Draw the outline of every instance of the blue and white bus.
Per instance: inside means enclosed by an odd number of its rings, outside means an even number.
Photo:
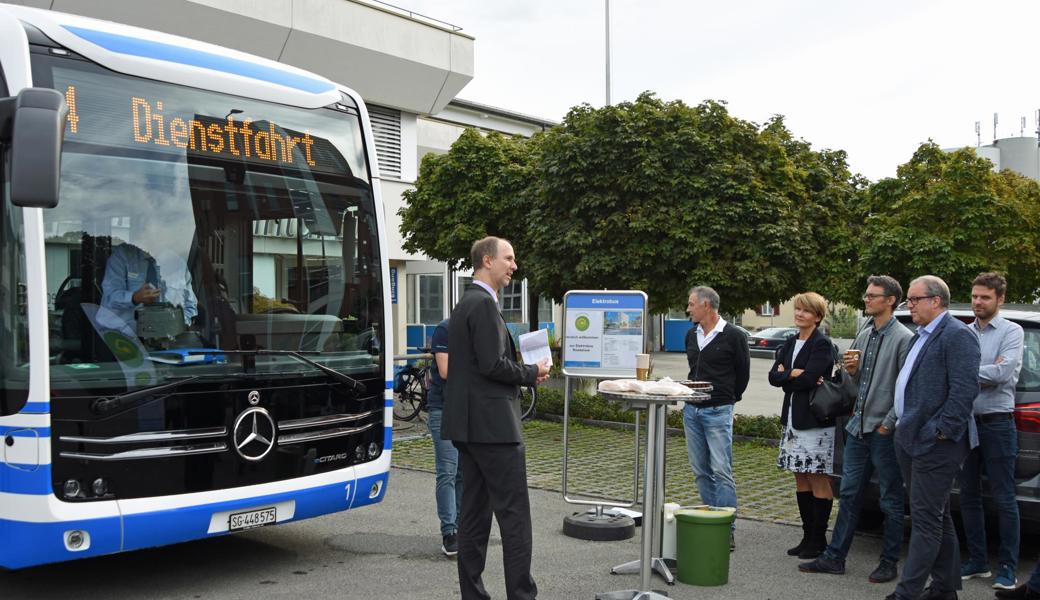
[[[357,93],[309,72],[193,40],[71,15],[0,4],[0,531],[0,567],[8,569],[156,546],[322,515],[379,502],[386,492],[391,438],[390,292],[384,217],[368,113]]]

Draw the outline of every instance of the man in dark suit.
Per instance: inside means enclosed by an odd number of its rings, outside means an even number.
[[[512,245],[504,239],[488,237],[475,242],[471,250],[474,279],[450,315],[449,346],[451,350],[451,375],[447,381],[441,429],[441,438],[453,441],[459,452],[464,485],[458,533],[458,568],[462,600],[486,600],[490,598],[482,580],[493,513],[498,522],[502,540],[505,581],[508,599],[527,600],[537,598],[537,588],[531,575],[532,533],[526,474],[525,453],[520,423],[519,386],[540,384],[548,377],[549,367],[547,360],[534,366],[516,363],[516,349],[499,309],[497,290],[508,285],[517,266]]]
[[[949,315],[950,290],[942,279],[927,275],[912,281],[907,294],[907,304],[918,329],[911,341],[910,349],[896,381],[894,402],[897,418],[895,433],[896,456],[909,495],[912,530],[907,558],[900,583],[887,600],[956,600],[961,584],[959,547],[950,513],[949,496],[955,479],[971,447],[978,445],[972,414],[973,401],[979,392],[978,365],[980,361],[980,348],[977,336],[964,324]],[[931,587],[922,590],[930,574],[932,579]]]

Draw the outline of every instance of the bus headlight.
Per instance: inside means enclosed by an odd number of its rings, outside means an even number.
[[[365,449],[363,445],[358,445],[355,449],[355,457],[358,462],[364,461],[365,457]]]
[[[67,497],[76,497],[80,495],[81,491],[81,486],[78,481],[73,479],[68,479],[64,484],[64,495]]]
[[[101,497],[106,495],[108,491],[107,486],[107,482],[101,478],[98,478],[93,481],[92,486],[92,490],[95,496]]]
[[[372,459],[378,454],[380,449],[378,444],[371,442],[368,447],[368,458]]]

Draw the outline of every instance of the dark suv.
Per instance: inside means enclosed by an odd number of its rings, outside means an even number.
[[[1019,438],[1019,452],[1015,468],[1016,490],[1023,529],[1040,532],[1040,305],[1004,304],[999,315],[1020,325],[1024,328],[1024,344],[1021,370],[1016,389],[1016,404],[1014,416]],[[878,488],[875,474],[864,504],[864,521],[873,521],[868,514],[878,517]],[[949,310],[952,316],[966,323],[971,323],[976,320],[969,304],[951,304]],[[904,306],[895,312],[896,318],[913,331],[916,327]],[[983,489],[987,512],[991,514],[996,510],[989,501],[985,485]],[[952,496],[954,508],[958,507],[959,494],[955,487]],[[835,478],[835,491],[837,491],[840,476]]]

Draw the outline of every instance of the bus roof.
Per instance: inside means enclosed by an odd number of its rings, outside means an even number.
[[[278,62],[196,40],[102,20],[46,10],[4,4],[0,4],[0,9],[33,26],[60,45],[114,71],[136,76],[231,94],[308,108],[325,106],[340,100],[340,86],[324,77]],[[343,90],[356,98],[356,94]]]

